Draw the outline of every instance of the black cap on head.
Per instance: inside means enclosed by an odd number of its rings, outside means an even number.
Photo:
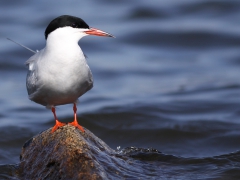
[[[60,16],[51,21],[49,25],[47,27],[45,31],[45,39],[47,39],[48,35],[52,32],[58,28],[69,26],[75,28],[82,28],[89,29],[89,26],[80,18],[72,16],[67,15],[63,15],[61,16]]]

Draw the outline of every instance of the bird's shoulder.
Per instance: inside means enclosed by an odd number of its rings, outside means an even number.
[[[39,59],[42,55],[44,49],[39,51],[38,51],[25,62],[25,65],[27,65],[29,69],[30,70],[34,70],[35,64]]]

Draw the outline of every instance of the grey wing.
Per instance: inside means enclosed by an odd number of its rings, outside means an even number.
[[[89,67],[88,66],[89,70],[88,75],[89,73],[88,77],[89,75],[88,83],[88,87],[86,91],[90,91],[88,90],[92,89],[93,85],[93,76],[91,71]]]
[[[36,70],[29,70],[27,74],[26,83],[26,85],[28,93],[29,96],[36,92],[37,90],[37,77],[35,71]]]
[[[28,71],[26,79],[26,85],[29,97],[31,100],[31,96],[33,96],[33,95],[37,90],[37,80],[38,82],[37,73],[37,68],[36,59],[38,59],[38,57],[40,53],[41,52],[38,52],[32,56],[27,60],[25,64],[27,65],[28,69]]]

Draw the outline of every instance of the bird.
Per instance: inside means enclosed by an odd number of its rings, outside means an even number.
[[[55,124],[51,131],[52,133],[66,124],[59,121],[56,114],[56,106],[68,104],[73,104],[74,120],[69,124],[84,132],[84,130],[82,126],[78,124],[77,117],[77,104],[78,98],[88,91],[93,87],[93,78],[92,73],[87,63],[85,56],[78,43],[80,39],[88,35],[91,35],[107,37],[114,37],[113,35],[98,29],[91,27],[81,18],[69,15],[62,15],[52,20],[47,27],[45,31],[45,35],[46,45],[42,50],[38,51],[25,62],[28,69],[26,80],[26,86],[29,99],[34,102],[47,107],[52,111],[55,120]]]

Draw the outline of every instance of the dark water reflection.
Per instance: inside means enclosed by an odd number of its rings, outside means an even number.
[[[232,0],[226,1],[216,1],[212,0],[194,1],[187,0],[181,1],[176,0],[152,2],[146,1],[131,2],[106,0],[86,2],[67,2],[62,0],[57,3],[53,1],[32,2],[26,1],[12,3],[5,1],[0,3],[0,84],[0,165],[0,179],[13,179],[11,173],[15,166],[8,165],[18,163],[22,144],[28,139],[39,132],[53,126],[54,122],[51,112],[43,107],[28,100],[25,85],[26,68],[23,63],[33,54],[4,39],[9,37],[30,47],[35,50],[43,48],[45,43],[43,33],[48,22],[57,16],[64,14],[69,14],[81,17],[91,26],[105,30],[115,35],[117,39],[88,37],[81,40],[80,45],[88,57],[88,63],[92,70],[95,81],[94,88],[82,97],[78,106],[79,122],[99,137],[115,150],[119,145],[124,153],[124,148],[132,146],[146,148],[152,147],[162,152],[127,152],[140,162],[139,166],[144,164],[149,168],[160,166],[160,170],[145,177],[162,177],[162,179],[239,179],[240,118],[240,52],[240,2]],[[67,105],[56,108],[60,120],[66,122],[73,121],[72,105]]]
[[[119,152],[120,155],[124,154],[129,156],[136,160],[135,165],[137,164],[140,168],[145,168],[148,173],[141,177],[141,178],[158,177],[164,179],[238,179],[240,175],[239,171],[240,151],[236,152],[225,155],[203,158],[184,158],[171,155],[167,155],[160,152],[155,149],[150,148],[146,149],[133,147],[129,147],[124,149]],[[228,168],[231,167],[231,170]]]

